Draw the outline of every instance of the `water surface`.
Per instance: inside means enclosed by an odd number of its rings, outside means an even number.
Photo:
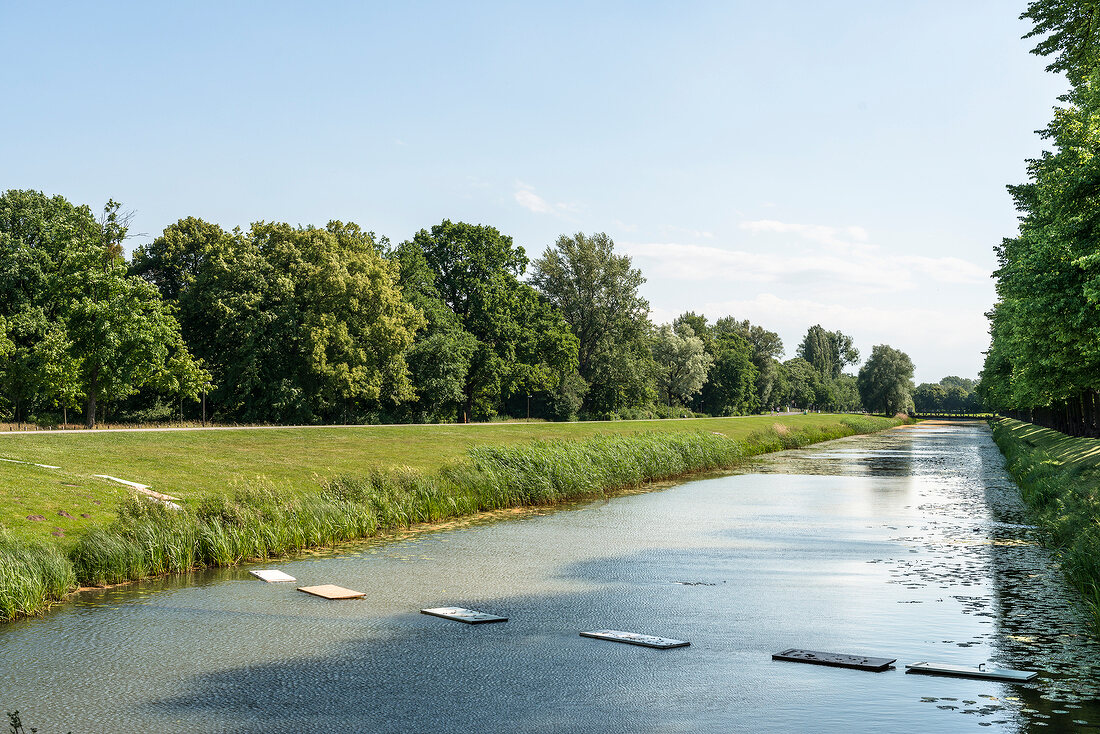
[[[504,521],[427,533],[274,564],[299,579],[299,584],[264,584],[238,568],[84,594],[44,617],[0,627],[0,703],[43,731],[246,732],[528,732],[923,731],[1087,731],[1100,724],[1100,648],[1087,638],[1084,611],[1037,540],[985,427],[960,426],[855,437],[767,457],[741,473]],[[1038,681],[1022,685],[903,674],[903,664],[923,660],[971,665],[982,662],[1041,671]],[[879,674],[774,661],[770,654],[791,647],[896,657],[899,668]],[[689,648],[662,651],[581,638],[577,632],[604,627],[690,640]],[[419,614],[420,607],[463,605],[511,618],[504,624],[469,626]],[[362,601],[329,602],[296,592],[295,585],[333,583],[368,592]]]

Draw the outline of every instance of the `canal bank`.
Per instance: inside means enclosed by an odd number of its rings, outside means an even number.
[[[303,558],[280,566],[304,584],[335,583],[368,592],[363,601],[327,602],[250,578],[243,567],[83,594],[74,603],[0,629],[3,704],[43,731],[139,730],[152,732],[431,731],[876,731],[903,728],[924,731],[1066,731],[1095,724],[1099,651],[1085,633],[1083,611],[1038,542],[986,427],[966,425],[856,437],[764,458],[741,473],[482,526],[425,533],[392,544],[366,544],[336,557]],[[897,657],[899,665],[922,660],[1039,669],[1039,680],[1023,685],[905,675],[900,669],[877,674],[772,661],[770,655],[789,646]],[[692,641],[691,648],[659,651],[581,638],[580,630],[623,629]],[[460,605],[509,616],[508,623],[472,627],[421,615],[419,608]]]

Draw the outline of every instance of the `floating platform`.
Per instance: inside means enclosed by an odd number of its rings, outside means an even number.
[[[690,646],[690,642],[636,633],[613,630],[594,630],[596,631],[580,632],[580,636],[624,643],[660,649],[666,649]]]
[[[421,613],[446,619],[458,621],[469,624],[479,624],[499,622],[507,622],[509,618],[463,608],[452,607],[420,609]]]
[[[361,598],[365,596],[364,592],[347,589],[336,585],[326,584],[328,585],[322,585],[303,587],[299,587],[297,590],[313,595],[327,599],[335,600]]]
[[[250,574],[268,583],[285,582],[292,582],[297,580],[295,578],[279,570],[271,569],[264,569],[260,570],[251,570]]]
[[[862,670],[880,672],[889,668],[897,660],[885,658],[845,654],[796,649],[789,649],[772,655],[772,659]]]
[[[972,667],[939,663],[920,662],[906,665],[907,673],[913,673],[994,680],[1014,682],[1025,682],[1037,677],[1038,672],[998,668],[986,668],[984,663],[976,667]]]

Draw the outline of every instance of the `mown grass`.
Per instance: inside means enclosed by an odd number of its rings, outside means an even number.
[[[508,445],[533,441],[578,441],[602,435],[630,435],[640,433],[678,434],[702,430],[719,432],[735,440],[746,440],[750,434],[773,432],[773,425],[783,425],[793,431],[844,430],[843,415],[795,414],[791,415],[652,421],[336,427],[300,427],[186,431],[127,432],[122,430],[21,433],[0,432],[0,457],[57,466],[57,470],[0,461],[0,523],[22,538],[40,537],[70,547],[87,529],[111,522],[127,490],[93,475],[106,474],[150,485],[156,490],[189,500],[235,488],[267,483],[286,493],[313,492],[320,481],[342,474],[363,474],[372,467],[405,466],[431,473],[460,458],[472,447]],[[27,516],[43,516],[45,521],[27,521]],[[52,534],[65,533],[58,541]]]
[[[767,428],[751,431],[739,439],[711,430],[675,431],[594,435],[582,440],[540,440],[494,446],[476,445],[433,470],[379,466],[314,478],[308,490],[262,478],[190,498],[179,511],[135,495],[122,503],[112,524],[90,528],[68,546],[69,581],[88,586],[113,584],[201,567],[229,566],[372,536],[380,531],[500,509],[567,502],[693,473],[734,467],[749,456],[898,425],[898,419],[839,416],[830,423],[813,423],[800,427],[771,420]],[[38,608],[23,605],[1,618],[10,619],[32,613],[58,596],[46,596]]]
[[[1062,568],[1070,582],[1080,589],[1092,613],[1094,634],[1100,637],[1100,440],[1074,437],[1012,419],[1001,419],[993,423],[993,436],[1006,459],[1006,466],[1020,488],[1022,496],[1045,533],[1048,544],[1057,550]]]

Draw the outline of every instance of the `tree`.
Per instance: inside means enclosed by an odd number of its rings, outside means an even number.
[[[702,389],[712,358],[705,351],[703,342],[686,323],[676,329],[667,324],[660,327],[652,339],[651,348],[656,369],[658,391],[668,406],[687,403],[691,397]]]
[[[842,374],[833,381],[832,388],[832,408],[837,411],[846,412],[862,411],[862,405],[856,375]]]
[[[501,401],[514,393],[551,390],[577,366],[578,341],[557,309],[528,285],[519,281],[528,263],[523,247],[514,247],[511,239],[492,227],[446,221],[417,233],[410,243],[404,243],[398,250],[417,249],[418,255],[398,255],[406,260],[422,259],[423,268],[409,268],[423,288],[454,314],[458,326],[473,339],[467,368],[458,419],[490,415],[501,406]]]
[[[858,373],[857,382],[863,406],[870,411],[889,415],[912,410],[911,384],[914,368],[911,360],[906,354],[887,345],[877,345],[873,347],[871,356]]]
[[[990,315],[993,341],[983,372],[983,382],[996,375],[1007,384],[983,388],[983,393],[1000,407],[1025,408],[1048,406],[1100,388],[1100,261],[1095,243],[1100,232],[1100,174],[1094,153],[1100,143],[1100,78],[1095,72],[1088,82],[1076,87],[1066,99],[1070,106],[1058,110],[1042,137],[1053,141],[1056,150],[1028,163],[1029,183],[1009,187],[1021,216],[1018,236],[1003,240],[997,251],[1000,266],[996,272],[998,301]]]
[[[808,409],[814,406],[817,400],[821,376],[811,363],[804,358],[796,357],[783,363],[787,380],[787,392],[785,399],[790,404],[803,409]]]
[[[728,328],[728,323],[720,322],[709,330],[713,360],[700,396],[703,412],[713,415],[731,415],[752,413],[758,406],[756,390],[757,371],[752,359],[752,346],[737,330]]]
[[[940,413],[946,410],[945,406],[946,390],[941,384],[923,383],[916,387],[912,394],[915,410],[919,413]]]
[[[717,320],[713,328],[715,332],[740,334],[752,347],[751,359],[756,370],[756,385],[757,405],[761,410],[775,409],[782,402],[785,389],[785,377],[778,359],[783,355],[783,344],[778,334],[767,330],[746,320],[739,321],[730,316]]]
[[[603,415],[644,404],[650,398],[648,387],[651,366],[647,339],[651,328],[648,302],[637,293],[645,280],[639,269],[633,268],[629,257],[615,254],[613,241],[604,233],[588,235],[578,233],[572,236],[563,235],[532,264],[531,282],[563,316],[577,338],[577,372],[586,384],[582,409],[588,414]]]
[[[398,284],[398,266],[382,257],[383,244],[353,223],[331,222],[324,228],[296,227],[283,223],[254,223],[247,233],[232,232],[191,217],[166,228],[164,234],[135,255],[135,270],[178,306],[189,343],[213,371],[214,400],[222,417],[258,421],[309,423],[348,419],[348,415],[396,406],[414,397],[404,356],[424,319],[402,296]]]
[[[1072,83],[1079,84],[1096,68],[1100,46],[1100,3],[1095,0],[1032,0],[1020,18],[1032,20],[1036,26],[1023,38],[1047,36],[1033,48],[1032,53],[1043,56],[1054,55],[1054,60],[1045,68],[1053,72],[1065,72]]]
[[[42,348],[51,330],[66,330],[69,304],[62,289],[71,256],[94,245],[100,235],[96,220],[87,206],[76,206],[60,196],[49,197],[38,191],[9,190],[0,197],[0,315],[7,321],[7,337],[11,344],[3,373],[3,394],[10,403],[14,419],[24,421],[39,408],[47,405],[41,380],[50,354]]]
[[[200,386],[210,378],[201,367],[192,361],[179,335],[179,325],[155,288],[136,276],[131,276],[122,254],[122,244],[128,232],[117,202],[109,201],[100,222],[98,241],[74,254],[68,261],[76,266],[67,273],[63,284],[70,309],[68,332],[73,352],[78,359],[81,392],[86,396],[85,424],[89,429],[95,427],[97,406],[101,400],[120,400],[146,385],[161,381],[174,370],[187,376],[176,387],[188,397],[196,397]],[[176,364],[168,365],[174,354]]]
[[[856,364],[859,359],[859,352],[854,347],[852,338],[838,331],[833,332],[827,331],[820,325],[813,325],[808,331],[795,354],[809,362],[822,377],[829,379],[836,379],[847,365]]]
[[[40,192],[10,191],[0,198],[0,314],[8,320],[13,347],[5,374],[7,392],[20,419],[36,406],[66,410],[82,398],[86,400],[85,425],[95,427],[97,407],[105,401],[121,399],[163,378],[174,352],[177,365],[193,364],[180,338],[178,323],[155,289],[128,274],[121,247],[128,229],[119,204],[110,200],[98,222],[87,206],[76,207],[61,197],[47,197]]]

